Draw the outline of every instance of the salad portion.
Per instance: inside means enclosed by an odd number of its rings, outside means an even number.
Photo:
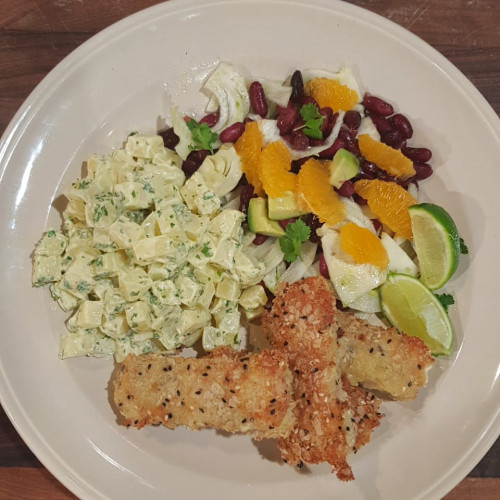
[[[60,357],[113,355],[120,362],[130,353],[171,352],[200,342],[207,353],[219,346],[245,347],[243,324],[258,319],[281,285],[320,275],[331,280],[338,306],[370,324],[383,327],[391,325],[424,341],[435,355],[449,355],[454,333],[446,309],[454,300],[448,293],[437,294],[457,269],[460,254],[467,250],[450,215],[439,206],[422,202],[419,183],[433,174],[430,150],[414,143],[411,122],[389,103],[362,90],[351,71],[297,70],[283,82],[250,78],[234,64],[222,61],[202,86],[208,97],[206,114],[199,120],[185,116],[174,106],[170,111],[171,127],[152,136],[131,132],[123,147],[105,155],[92,155],[87,162],[87,176],[75,182],[65,193],[68,200],[62,230],[49,229],[36,246],[33,267],[33,286],[48,285],[53,299],[71,315],[61,336]]]

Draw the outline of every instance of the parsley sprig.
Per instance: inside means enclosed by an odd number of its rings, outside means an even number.
[[[309,239],[310,233],[310,228],[301,219],[297,219],[296,221],[287,225],[285,231],[285,235],[279,239],[280,247],[284,255],[284,260],[290,263],[294,262],[300,254],[301,244]]]
[[[448,310],[449,306],[454,304],[456,302],[451,294],[444,293],[442,294],[435,294],[439,301],[442,305],[446,312],[448,313]]]
[[[190,150],[209,150],[212,155],[214,153],[213,148],[213,143],[218,139],[218,135],[211,130],[209,126],[205,123],[198,124],[194,119],[190,119],[187,123],[186,121],[187,126],[191,132],[193,143],[189,147]]]
[[[304,105],[300,108],[299,113],[301,117],[305,123],[303,129],[303,133],[308,137],[315,139],[321,139],[322,137],[321,127],[325,117],[320,114],[316,106],[312,102]]]

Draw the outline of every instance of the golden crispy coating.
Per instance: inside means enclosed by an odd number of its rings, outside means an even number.
[[[419,389],[427,384],[427,372],[432,365],[433,361],[428,348],[420,339],[403,334],[399,334],[395,328],[386,329],[368,324],[356,318],[352,314],[339,311],[337,317],[339,325],[338,337],[340,346],[345,352],[341,364],[341,369],[347,376],[348,381],[353,385],[359,385],[367,389],[379,391],[388,397],[395,400],[410,400],[416,397]]]
[[[282,286],[274,300],[272,309],[263,316],[263,327],[274,348],[286,354],[294,377],[293,389],[297,404],[295,408],[296,425],[290,435],[278,440],[278,446],[285,462],[298,465],[328,462],[341,480],[353,480],[352,471],[346,460],[348,454],[355,451],[369,440],[371,429],[379,424],[380,415],[378,409],[380,402],[376,397],[361,389],[352,387],[341,377],[340,366],[336,363],[337,347],[337,328],[335,301],[330,283],[322,278],[307,278],[291,285]]]
[[[265,350],[258,354],[250,354],[244,351],[234,351],[231,347],[217,348],[207,356],[200,358],[171,357],[159,354],[150,354],[138,356],[129,355],[122,364],[114,381],[114,401],[126,424],[140,428],[149,424],[161,424],[169,428],[184,426],[193,430],[209,427],[233,433],[250,433],[254,439],[275,438],[288,435],[294,422],[291,384],[292,376],[282,353]]]

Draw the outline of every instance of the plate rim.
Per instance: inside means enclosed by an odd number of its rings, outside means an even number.
[[[105,43],[125,35],[129,29],[146,22],[156,13],[180,13],[198,7],[206,8],[215,4],[239,4],[266,3],[265,0],[172,0],[150,6],[121,19],[92,36],[60,61],[39,83],[22,104],[6,128],[0,139],[0,183],[9,164],[9,155],[15,150],[17,142],[52,91],[52,83],[59,83],[65,72],[74,70]],[[272,0],[273,3],[293,4],[303,7],[320,7],[333,12],[340,11],[349,15],[356,14],[368,20],[375,17],[378,23],[386,26],[394,33],[403,33],[406,38],[405,45],[411,40],[411,45],[445,72],[457,78],[454,84],[468,100],[473,99],[474,103],[480,106],[480,114],[493,128],[500,143],[500,119],[492,107],[485,98],[463,73],[441,53],[421,38],[392,21],[378,14],[358,6],[341,1],[311,0],[306,4],[293,0]],[[52,449],[25,413],[24,409],[12,388],[2,363],[0,363],[0,403],[12,424],[23,440],[45,467],[66,487],[76,495],[90,495],[105,498],[102,494],[64,462],[62,458],[52,453]],[[491,419],[469,454],[457,463],[438,484],[431,485],[423,494],[439,495],[448,493],[461,479],[456,480],[457,476],[465,477],[481,459],[500,435],[500,405],[498,405],[496,413]]]

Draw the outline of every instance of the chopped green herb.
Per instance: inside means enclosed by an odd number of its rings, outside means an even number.
[[[460,238],[460,253],[465,255],[469,253],[468,248],[465,243],[463,239],[464,238]]]
[[[455,301],[451,294],[444,293],[442,294],[435,294],[439,301],[442,305],[444,308],[447,313],[448,311],[449,306],[455,303]]]
[[[316,106],[311,103],[309,103],[302,106],[299,112],[301,116],[305,123],[303,127],[303,133],[308,137],[315,139],[321,139],[322,137],[321,127],[325,117],[320,114]]]
[[[218,139],[218,135],[212,131],[206,123],[198,124],[194,119],[190,119],[186,124],[191,132],[193,143],[189,146],[190,150],[209,150],[212,155],[214,153],[213,148],[213,143]]]
[[[279,239],[280,247],[284,255],[284,260],[290,263],[295,261],[300,254],[301,244],[305,241],[309,239],[310,233],[310,229],[300,218],[294,222],[287,225],[285,231],[285,235]]]

